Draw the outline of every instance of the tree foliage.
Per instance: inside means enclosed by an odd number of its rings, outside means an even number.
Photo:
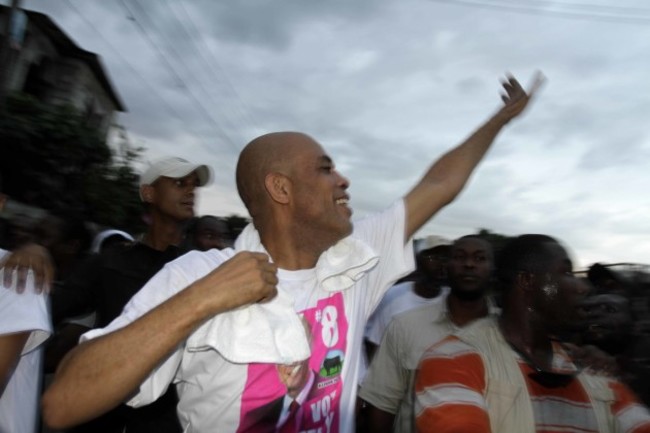
[[[141,149],[127,150],[121,155],[115,155],[96,130],[88,126],[83,116],[72,107],[46,105],[26,95],[18,94],[8,99],[7,110],[0,120],[0,170],[3,180],[3,192],[17,200],[58,214],[71,215],[104,225],[135,231],[141,228],[141,206],[138,195],[137,176],[132,164],[139,156]]]

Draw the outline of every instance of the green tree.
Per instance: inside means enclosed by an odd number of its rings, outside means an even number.
[[[137,175],[132,165],[143,149],[126,150],[122,155],[114,155],[103,137],[99,136],[97,130],[88,126],[83,116],[71,106],[55,106],[44,104],[27,95],[17,94],[8,99],[7,110],[0,120],[0,171],[2,175],[4,192],[19,201],[59,214],[73,214],[88,221],[92,221],[103,225],[137,231],[142,227],[140,215],[142,211],[138,195]]]

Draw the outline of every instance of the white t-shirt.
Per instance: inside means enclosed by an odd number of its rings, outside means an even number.
[[[430,304],[446,296],[449,292],[450,288],[446,286],[442,287],[438,296],[431,298],[420,297],[415,291],[415,282],[408,281],[393,286],[389,289],[380,303],[376,310],[371,316],[366,326],[365,338],[372,343],[379,345],[388,326],[393,318],[399,314],[416,308],[422,306]]]
[[[361,349],[365,323],[385,292],[395,280],[408,273],[414,267],[411,243],[405,243],[405,210],[403,201],[399,201],[386,210],[355,223],[353,236],[363,241],[380,256],[379,263],[349,289],[334,293],[325,291],[318,286],[314,269],[294,271],[279,270],[278,275],[283,287],[295,300],[295,308],[310,326],[312,335],[312,354],[308,364],[316,376],[300,413],[299,431],[350,432],[354,431],[354,413]],[[188,352],[183,344],[147,378],[129,404],[135,407],[149,404],[163,394],[170,383],[176,383],[180,401],[178,407],[179,418],[187,432],[214,432],[273,431],[282,411],[282,401],[287,387],[281,383],[276,366],[272,364],[234,364],[225,360],[214,350]],[[166,265],[127,305],[123,313],[104,329],[91,331],[82,338],[94,338],[125,326],[204,275],[234,255],[234,250],[211,250],[207,252],[192,252]]]
[[[25,291],[21,294],[16,293],[15,287],[9,288],[0,287],[0,335],[4,335],[23,332],[30,332],[19,361],[0,399],[0,433],[12,433],[19,432],[32,433],[36,432],[38,417],[38,403],[42,372],[41,368],[42,360],[42,343],[53,333],[47,303],[47,294],[37,294],[34,289],[33,275],[30,270],[27,279]],[[9,253],[0,249],[0,259]],[[0,282],[4,276],[4,271],[0,270]]]

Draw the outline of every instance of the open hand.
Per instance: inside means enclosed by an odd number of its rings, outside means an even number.
[[[25,289],[27,274],[30,269],[34,272],[35,287],[36,293],[48,292],[52,282],[54,273],[54,266],[51,258],[47,250],[42,246],[31,243],[23,246],[17,249],[11,254],[4,258],[0,263],[0,269],[4,269],[4,278],[2,283],[6,289],[12,286],[14,272],[17,276],[16,291],[21,294]]]
[[[506,80],[502,82],[503,88],[505,92],[501,97],[504,103],[504,105],[496,115],[501,117],[506,123],[521,114],[527,106],[530,101],[545,81],[545,78],[542,73],[538,71],[535,75],[530,89],[527,93],[517,80],[510,74],[506,75]]]

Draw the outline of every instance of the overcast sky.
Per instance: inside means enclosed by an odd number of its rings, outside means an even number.
[[[123,1],[59,0],[23,0],[23,7],[48,14],[81,47],[99,54],[128,111],[117,118],[135,143],[146,147],[145,159],[173,154],[211,165],[216,173],[215,184],[201,191],[199,214],[246,214],[234,188],[234,168],[239,150],[256,135],[276,130],[299,130],[319,140],[334,159],[340,171],[351,180],[351,204],[357,217],[382,208],[409,191],[435,157],[461,141],[500,106],[500,80],[508,70],[527,85],[536,70],[542,70],[548,81],[528,111],[504,130],[460,197],[425,226],[416,237],[437,234],[451,239],[483,228],[510,235],[530,232],[550,234],[566,242],[581,267],[596,261],[650,263],[650,5],[644,0],[587,0],[557,1],[513,0],[272,0],[131,0]]]

